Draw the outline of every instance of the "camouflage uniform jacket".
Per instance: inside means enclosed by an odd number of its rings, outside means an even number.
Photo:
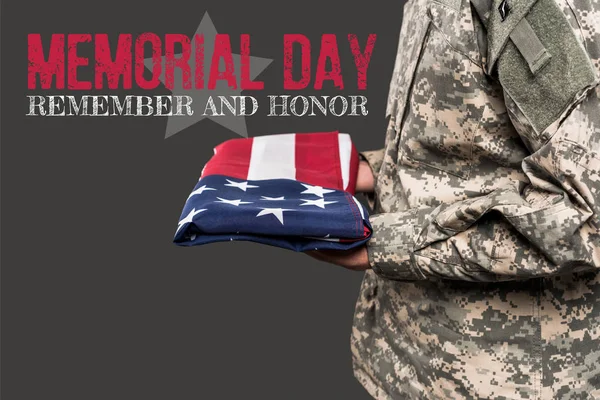
[[[376,181],[374,195],[370,197],[374,234],[367,246],[371,269],[365,274],[356,308],[351,342],[355,375],[373,397],[384,399],[600,399],[600,7],[600,0],[409,0],[405,5],[397,56],[390,89],[387,112],[390,117],[383,150],[362,152],[372,167]]]

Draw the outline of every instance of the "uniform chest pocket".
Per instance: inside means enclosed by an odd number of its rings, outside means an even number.
[[[399,108],[404,111],[399,125],[400,137],[398,146],[400,162],[429,167],[465,179],[469,178],[473,162],[473,146],[486,105],[486,98],[482,85],[485,78],[468,0],[444,0],[445,4],[431,1],[427,9],[428,26],[413,73],[405,106]]]

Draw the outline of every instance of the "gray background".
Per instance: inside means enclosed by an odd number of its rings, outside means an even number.
[[[383,147],[385,102],[401,23],[402,2],[314,1],[195,2],[187,1],[3,1],[1,15],[2,83],[2,289],[2,398],[7,400],[176,399],[365,399],[369,397],[352,375],[350,345],[352,316],[362,276],[287,250],[250,243],[225,243],[182,249],[171,242],[183,204],[216,144],[238,136],[207,119],[168,139],[164,139],[165,118],[27,117],[27,33],[108,33],[114,45],[119,33],[193,33],[207,10],[219,32],[232,34],[234,53],[239,51],[239,33],[251,33],[252,55],[275,59],[261,75],[266,91],[246,93],[258,96],[262,109],[247,121],[250,137],[270,133],[340,130],[350,133],[359,150]],[[305,33],[313,42],[313,71],[322,33],[338,33],[345,85],[343,93],[368,95],[368,117],[266,117],[266,94],[283,94],[282,43],[283,33]],[[356,91],[356,71],[345,35],[358,33],[362,48],[369,32],[378,35],[368,74],[368,91]],[[303,90],[301,94],[338,94],[329,81],[323,91]],[[169,94],[162,86],[150,93],[133,88],[133,94]],[[80,68],[80,78],[92,78],[91,69]],[[81,45],[81,55],[92,55],[92,46]]]

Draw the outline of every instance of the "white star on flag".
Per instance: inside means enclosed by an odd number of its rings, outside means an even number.
[[[261,196],[262,201],[263,200],[274,201],[278,201],[285,200],[284,197],[284,196],[279,197],[275,197]]]
[[[216,190],[216,189],[205,186],[207,185],[202,185],[204,186],[200,187],[191,193],[188,197],[188,199],[195,195],[199,195],[203,193],[203,191]]]
[[[319,207],[323,209],[325,208],[325,205],[330,204],[337,203],[337,201],[326,201],[322,198],[316,200],[312,200],[300,199],[306,203],[300,204],[300,206],[311,205]]]
[[[283,212],[286,211],[295,211],[290,209],[274,208],[263,208],[257,215],[257,217],[272,214],[279,220],[282,225],[284,224],[283,217]]]
[[[230,184],[225,184],[225,186],[236,187],[244,191],[248,190],[246,189],[249,188],[258,188],[258,186],[253,185],[249,185],[247,181],[241,182],[235,182],[228,179],[226,179],[229,183]]]
[[[219,197],[216,198],[220,200],[218,201],[214,201],[216,202],[234,205],[234,206],[238,206],[241,204],[250,204],[253,202],[249,202],[241,201],[241,199],[233,200],[224,199]]]
[[[205,209],[196,210],[196,208],[192,209],[188,215],[181,220],[179,221],[177,230],[176,231],[176,235],[182,226],[193,221],[194,216],[202,212],[207,210]]]
[[[319,186],[314,186],[302,183],[302,185],[308,190],[306,190],[300,193],[303,194],[313,194],[318,196],[322,198],[324,194],[330,193],[334,192],[334,190],[324,189],[323,187]]]

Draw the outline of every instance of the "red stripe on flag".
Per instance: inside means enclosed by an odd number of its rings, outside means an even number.
[[[302,134],[298,132],[295,136],[296,140],[295,151],[296,180],[313,185],[340,190],[344,190],[341,171],[339,155],[338,132],[335,132]]]
[[[213,175],[224,175],[240,179],[247,179],[253,140],[253,138],[245,138],[241,139],[232,139],[224,142],[215,147],[215,155],[208,161],[203,170],[202,177]]]
[[[358,171],[359,163],[360,162],[358,153],[353,142],[352,144],[352,148],[350,160],[349,181],[348,186],[346,190],[352,194],[355,194],[355,191]]]

